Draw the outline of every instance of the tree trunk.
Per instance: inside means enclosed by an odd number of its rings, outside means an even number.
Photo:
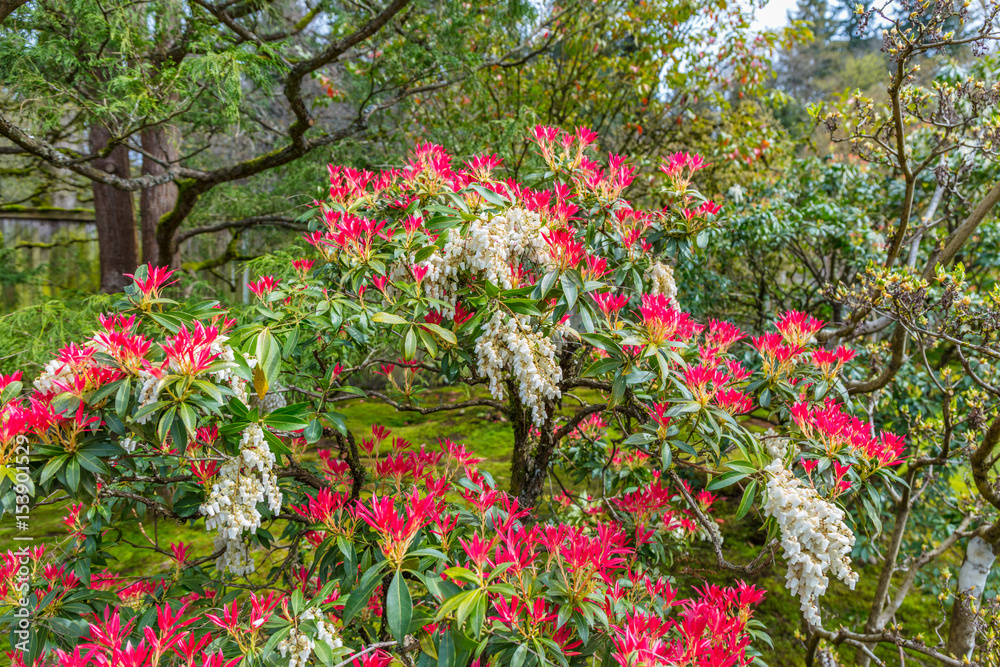
[[[517,496],[522,508],[534,508],[542,494],[544,481],[548,472],[549,462],[555,446],[551,424],[551,406],[547,406],[547,423],[541,430],[541,436],[537,445],[533,445],[530,431],[533,425],[531,418],[531,410],[523,405],[519,399],[516,385],[512,382],[508,382],[511,409],[509,413],[514,433],[514,445],[511,464],[511,494]]]
[[[131,281],[122,274],[133,272],[139,262],[132,194],[95,181],[92,185],[97,233],[98,237],[101,278],[101,290],[106,293],[120,292]],[[123,178],[130,178],[130,165],[127,147],[117,146],[105,157],[94,160],[93,166]],[[95,153],[105,148],[112,134],[104,125],[96,124],[91,127],[89,140],[91,152]]]
[[[964,562],[959,573],[956,589],[956,599],[953,604],[947,647],[947,652],[959,658],[970,657],[975,646],[976,629],[974,605],[977,609],[996,556],[991,545],[980,537],[974,536],[969,541]]]
[[[0,24],[15,10],[26,2],[28,0],[0,0]]]
[[[159,248],[156,236],[157,226],[161,217],[173,209],[177,203],[178,189],[175,183],[169,182],[154,187],[143,189],[140,196],[140,219],[142,250],[142,261],[148,263],[158,263]],[[164,173],[167,169],[157,161],[169,163],[177,161],[177,132],[172,128],[157,126],[143,131],[141,138],[143,150],[148,154],[143,156],[142,175],[155,175]]]
[[[910,472],[907,478],[908,484],[904,489],[896,508],[896,516],[894,528],[872,604],[865,627],[866,634],[875,634],[883,630],[891,615],[886,613],[892,577],[895,570],[911,507],[911,492],[915,479],[915,472]],[[870,655],[863,651],[858,651],[856,658],[856,667],[868,667],[870,663]],[[876,643],[868,646],[874,651]]]

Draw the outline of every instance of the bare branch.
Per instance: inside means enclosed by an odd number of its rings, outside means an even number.
[[[230,221],[198,227],[180,233],[176,236],[178,245],[191,237],[222,231],[228,229],[237,229],[241,230],[258,226],[273,226],[286,228],[298,231],[306,231],[306,226],[295,223],[293,218],[286,216],[266,214],[268,215],[253,216],[234,221]]]
[[[942,251],[932,254],[923,272],[923,278],[928,279],[932,277],[938,264],[945,266],[954,258],[968,239],[978,227],[987,215],[1000,200],[1000,183],[998,181],[980,202],[975,209],[948,238]]]

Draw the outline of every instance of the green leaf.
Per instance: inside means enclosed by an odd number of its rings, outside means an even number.
[[[345,627],[357,613],[366,606],[375,588],[380,580],[381,571],[387,563],[387,561],[383,561],[375,564],[366,570],[359,583],[357,588],[351,593],[345,605],[342,616]]]
[[[322,437],[322,425],[319,419],[315,418],[310,421],[304,430],[303,435],[308,444],[314,444]]]
[[[540,285],[540,291],[539,298],[545,299],[547,295],[554,285],[558,277],[558,272],[554,271],[551,271],[542,278]]]
[[[526,658],[528,651],[528,646],[525,644],[521,644],[515,651],[511,660],[510,667],[522,667]]]
[[[363,398],[367,398],[367,394],[362,388],[351,385],[343,385],[337,388],[339,392],[340,391],[353,394]]]
[[[106,474],[110,474],[110,471],[103,461],[91,452],[84,450],[79,450],[75,457],[81,467],[94,473]]]
[[[598,377],[614,370],[621,365],[621,361],[617,359],[600,359],[590,366],[583,372],[582,377]]]
[[[150,312],[146,314],[157,323],[169,331],[173,334],[176,334],[179,330],[184,321],[172,315]]]
[[[280,364],[280,350],[269,329],[265,327],[259,333],[256,339],[256,354],[258,361],[253,370],[253,382],[258,398],[263,399],[266,395],[270,386],[274,384]]]
[[[498,207],[505,207],[509,204],[508,200],[497,193],[476,184],[472,184],[470,187],[482,196],[484,199]]]
[[[748,476],[746,473],[738,471],[729,471],[715,478],[706,486],[706,490],[713,491],[725,488],[740,481]]]
[[[337,537],[337,543],[338,547],[344,557],[343,567],[344,573],[343,586],[348,587],[343,590],[348,590],[353,586],[356,579],[358,570],[357,553],[354,545],[342,537]]]
[[[445,570],[445,574],[451,579],[458,579],[472,584],[479,585],[480,579],[477,575],[467,568],[459,566],[454,566]]]
[[[560,278],[560,280],[566,300],[568,309],[572,309],[574,306],[578,297],[578,288],[572,279],[568,274],[563,274]]]
[[[438,649],[438,667],[454,667],[456,662],[455,648],[453,639],[451,635],[451,631],[447,630],[442,634]]]
[[[438,325],[430,323],[426,323],[425,326],[439,336],[443,340],[453,345],[457,345],[457,338],[453,332]]]
[[[435,339],[431,332],[423,328],[419,328],[417,331],[421,342],[424,348],[432,358],[437,358],[438,354],[438,347]]]
[[[267,429],[262,429],[263,434],[265,439],[268,443],[270,451],[277,457],[282,454],[291,455],[292,451],[274,434]]]
[[[625,445],[643,445],[647,444],[655,439],[654,435],[644,431],[631,434],[622,444]]]
[[[417,342],[417,337],[414,326],[409,326],[404,339],[404,359],[407,361],[411,361],[415,358]]]
[[[743,460],[732,460],[727,463],[729,468],[750,474],[757,472],[757,469],[747,461]]]
[[[167,436],[173,424],[177,408],[176,405],[173,405],[165,411],[161,417],[157,429],[157,435],[160,442],[165,442]]]
[[[290,357],[294,351],[295,348],[298,343],[300,334],[298,326],[297,326],[286,336],[282,351],[282,356],[286,357]]]
[[[262,653],[262,658],[266,659],[274,649],[276,645],[288,635],[291,631],[293,626],[289,625],[280,629],[273,633],[264,647]]]
[[[438,249],[436,246],[432,245],[430,246],[426,246],[417,251],[414,257],[414,262],[419,263],[425,261],[431,257]]]
[[[65,474],[68,488],[75,493],[79,485],[81,473],[80,464],[76,457],[72,457],[67,463],[65,469]]]
[[[465,591],[446,599],[441,605],[435,618],[436,622],[443,619],[456,610],[467,600],[476,593],[478,589]]]
[[[477,599],[476,605],[471,614],[470,620],[475,639],[479,638],[481,634],[483,624],[485,619],[487,606],[487,599],[485,595],[480,595]]]
[[[64,392],[53,398],[51,404],[53,412],[57,414],[72,414],[76,412],[81,402],[80,397],[70,393]]]
[[[263,399],[267,395],[267,391],[271,384],[267,377],[264,361],[271,353],[271,348],[274,344],[274,340],[271,336],[271,332],[265,327],[257,335],[257,365],[253,367],[253,387],[255,392],[257,392],[257,398]]]
[[[197,415],[194,409],[187,403],[181,403],[178,408],[178,411],[181,418],[188,433],[193,435],[197,429]]]
[[[862,497],[863,505],[866,511],[865,513],[871,520],[874,525],[875,531],[872,539],[882,533],[882,524],[880,519],[878,510],[873,505],[867,497]]]
[[[49,461],[43,468],[40,476],[39,483],[43,485],[59,471],[68,458],[68,454],[63,454],[57,456]]]
[[[408,324],[408,321],[396,315],[385,312],[378,312],[371,316],[372,322],[384,323],[392,325],[401,324]]]
[[[125,378],[118,388],[115,403],[115,410],[120,415],[126,415],[131,396],[131,378]]]
[[[535,301],[531,299],[519,299],[511,299],[503,301],[503,305],[513,312],[519,314],[535,317],[542,317],[542,312],[538,309]]]
[[[0,393],[0,404],[6,403],[21,393],[23,384],[19,381],[11,381]],[[127,378],[124,382],[128,382]]]
[[[672,451],[671,446],[669,440],[664,440],[661,450],[661,458],[664,471],[671,466],[672,462]]]
[[[626,377],[620,374],[613,380],[611,395],[608,405],[609,408],[620,404],[624,396],[626,388]]]
[[[264,423],[279,431],[286,431],[290,432],[304,430],[310,424],[306,420],[298,416],[287,413],[279,413],[277,410],[266,415],[263,420]]]
[[[745,489],[744,494],[736,513],[736,520],[742,519],[749,511],[752,506],[755,499],[757,484],[757,480],[752,480]]]
[[[331,646],[327,642],[321,641],[316,641],[313,648],[316,655],[324,665],[332,665],[334,660],[334,655]]]
[[[346,436],[347,432],[346,422],[344,416],[339,413],[333,412],[327,412],[322,415],[332,427],[342,434]]]
[[[411,597],[406,582],[403,578],[401,571],[397,571],[393,577],[388,590],[386,604],[387,622],[394,638],[402,645],[409,627],[413,609]]]
[[[764,389],[761,393],[759,397],[759,403],[761,407],[768,408],[770,404],[771,400],[771,393],[770,389]]]

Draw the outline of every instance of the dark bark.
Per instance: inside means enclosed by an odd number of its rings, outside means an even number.
[[[354,501],[358,500],[364,485],[367,479],[367,472],[363,464],[360,459],[358,448],[353,434],[349,432],[345,435],[335,431],[329,430],[331,434],[335,436],[340,447],[342,455],[347,463],[351,472],[352,479],[351,500]],[[324,429],[324,434],[328,433],[328,429]]]
[[[511,464],[511,494],[517,496],[522,508],[534,508],[542,494],[544,482],[547,476],[550,459],[555,447],[556,439],[551,423],[552,405],[546,405],[547,422],[541,429],[541,435],[537,444],[533,444],[530,432],[532,426],[531,409],[520,403],[516,385],[512,382],[507,382],[511,408],[509,414],[514,433],[514,445]]]
[[[173,181],[142,189],[140,197],[140,222],[142,246],[142,262],[155,263],[159,261],[159,246],[156,236],[157,226],[161,218],[175,208],[178,197],[178,187]],[[142,175],[157,175],[166,173],[167,169],[162,163],[175,163],[178,157],[177,143],[178,139],[176,131],[163,126],[146,129],[141,135],[142,147],[147,154],[143,156]]]
[[[101,278],[101,290],[106,293],[121,292],[130,281],[123,274],[133,272],[139,263],[133,201],[130,193],[97,181],[92,181],[96,227],[98,236]],[[131,178],[128,151],[124,146],[117,146],[107,156],[93,160],[93,167],[123,179]],[[93,125],[90,132],[90,150],[95,153],[105,149],[112,134],[104,125]]]
[[[22,5],[26,3],[27,0],[0,0],[0,24],[15,10]]]

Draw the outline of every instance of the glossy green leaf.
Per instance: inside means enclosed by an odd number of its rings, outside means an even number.
[[[401,571],[397,571],[393,577],[388,589],[386,601],[386,614],[388,626],[393,637],[402,645],[408,631],[413,610],[411,597],[408,588]]]
[[[748,476],[746,473],[738,471],[729,471],[713,479],[705,488],[709,491],[713,491],[728,487],[744,479]]]
[[[407,324],[408,322],[403,318],[393,314],[385,312],[378,312],[371,316],[371,320],[375,322],[393,325],[402,324]]]
[[[742,519],[749,511],[753,505],[755,498],[757,486],[757,480],[751,480],[744,492],[743,496],[736,513],[736,520]]]

